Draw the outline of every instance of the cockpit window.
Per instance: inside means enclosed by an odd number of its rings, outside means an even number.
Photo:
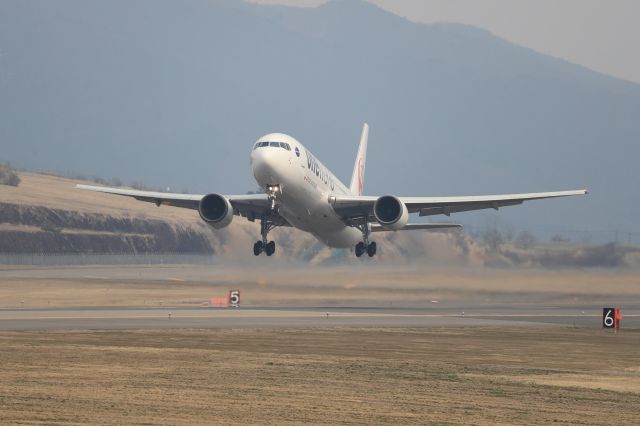
[[[265,147],[273,147],[282,148],[288,151],[291,151],[291,147],[288,143],[280,142],[257,142],[254,146],[254,150],[258,148]]]
[[[260,148],[261,147],[268,146],[269,144],[269,142],[258,142],[254,145],[254,149]]]

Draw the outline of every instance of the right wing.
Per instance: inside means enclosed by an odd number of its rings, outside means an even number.
[[[78,189],[130,197],[140,201],[155,203],[158,206],[164,205],[198,210],[200,201],[205,195],[169,193],[126,189],[85,185],[78,184],[76,187]],[[246,195],[225,195],[224,197],[228,199],[232,206],[235,214],[245,217],[252,221],[256,218],[260,218],[265,211],[269,210],[269,202],[266,194],[250,194]]]
[[[427,216],[443,214],[448,216],[453,213],[485,209],[497,209],[501,207],[518,205],[526,201],[549,198],[553,198],[587,194],[588,190],[514,194],[478,196],[419,197],[398,197],[406,206],[410,213],[417,213],[421,216]],[[329,200],[337,214],[347,221],[352,218],[367,217],[369,221],[375,222],[373,211],[374,204],[379,196],[336,196]]]
[[[427,216],[441,214],[449,215],[453,213],[484,209],[492,209],[497,210],[501,207],[512,206],[521,204],[525,201],[581,195],[585,195],[589,192],[586,190],[575,190],[571,191],[564,191],[500,195],[448,197],[402,197],[401,200],[406,203],[410,212],[415,211],[419,212],[419,216]]]

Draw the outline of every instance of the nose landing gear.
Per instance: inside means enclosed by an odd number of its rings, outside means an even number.
[[[268,241],[268,232],[281,224],[282,220],[278,221],[279,216],[278,215],[278,207],[276,203],[276,194],[280,192],[280,188],[278,184],[273,186],[266,186],[269,202],[269,211],[264,214],[261,219],[261,232],[262,240],[255,242],[253,249],[254,255],[257,256],[264,252],[267,256],[271,256],[275,253],[276,245],[274,241]]]
[[[268,256],[272,256],[275,252],[276,245],[274,241],[268,241],[268,232],[278,226],[273,221],[267,214],[261,219],[261,232],[262,240],[257,241],[254,245],[253,250],[255,256],[259,255],[263,252]]]

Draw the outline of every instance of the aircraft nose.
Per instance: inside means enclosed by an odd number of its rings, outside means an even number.
[[[275,149],[271,149],[268,147],[261,147],[263,148],[258,148],[253,151],[251,157],[251,163],[252,171],[256,180],[263,185],[270,184],[278,184],[277,164],[278,156]]]

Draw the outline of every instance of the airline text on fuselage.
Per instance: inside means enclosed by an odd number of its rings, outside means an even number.
[[[335,185],[332,176],[324,166],[305,148],[305,152],[307,159],[307,165],[311,172],[315,174],[325,185],[329,186],[332,191],[335,189]]]

